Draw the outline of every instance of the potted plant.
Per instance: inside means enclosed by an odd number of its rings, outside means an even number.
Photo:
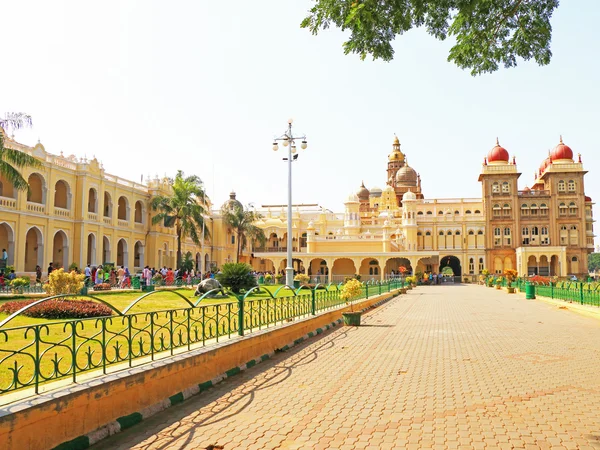
[[[507,289],[509,294],[511,294],[515,293],[515,289],[512,285],[512,284],[518,275],[517,271],[513,269],[507,269],[505,270],[504,271],[504,277],[506,278],[507,284]]]
[[[275,275],[276,283],[277,284],[281,284],[281,279],[282,281],[283,275],[279,273]]]
[[[362,283],[356,279],[351,279],[343,285],[342,290],[340,294],[340,298],[343,299],[350,308],[350,311],[342,313],[344,325],[353,326],[360,326],[361,318],[361,312],[354,311],[352,301],[360,295],[362,288]]]
[[[264,280],[265,284],[270,284],[272,283],[273,277],[271,274],[267,273],[264,277]]]
[[[31,282],[30,278],[28,277],[18,277],[12,280],[11,280],[9,284],[11,289],[13,293],[18,294],[22,294],[24,290],[24,287],[29,287]]]
[[[295,275],[294,280],[294,288],[299,288],[301,284],[306,284],[308,283],[310,279],[308,275],[301,273],[299,273]]]
[[[497,291],[498,289],[499,291],[502,287],[503,278],[500,275],[495,281]]]

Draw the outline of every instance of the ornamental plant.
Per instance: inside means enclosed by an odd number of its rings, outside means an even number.
[[[248,290],[256,286],[256,280],[252,273],[252,268],[248,264],[242,263],[227,263],[222,266],[221,273],[216,275],[216,279],[220,282],[222,286],[226,287],[236,294],[240,294],[242,290]]]
[[[84,282],[85,274],[78,274],[73,271],[69,272],[65,272],[63,268],[61,268],[51,272],[49,278],[48,283],[44,285],[44,289],[49,296],[65,294],[78,294],[84,286]]]
[[[309,282],[310,281],[310,277],[308,275],[301,273],[295,274],[294,281],[298,281],[301,283],[305,284]]]
[[[503,277],[501,276],[499,276],[495,281],[496,285],[501,285],[503,281]]]
[[[359,280],[355,279],[351,279],[343,285],[342,290],[340,294],[340,298],[346,302],[350,307],[351,311],[353,310],[352,300],[356,298],[361,294],[362,288],[362,284]]]
[[[271,283],[273,279],[273,276],[270,274],[266,274],[264,277],[264,281],[267,283]]]
[[[77,318],[100,317],[108,316],[112,315],[112,311],[108,306],[88,300],[78,300],[54,299],[42,303],[27,310],[22,314],[29,317],[51,319],[66,319]],[[29,300],[27,301],[13,301],[4,303],[0,308],[0,313],[12,314],[20,309],[39,300]]]
[[[511,287],[513,282],[517,278],[518,274],[517,270],[511,269],[505,269],[504,272],[504,277],[506,278],[508,285],[508,287]]]

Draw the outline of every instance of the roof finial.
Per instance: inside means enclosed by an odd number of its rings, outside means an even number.
[[[496,139],[496,146],[497,146],[501,145],[499,144],[499,140],[497,136]]]
[[[563,144],[563,139],[561,134],[560,137],[560,142],[558,143]]]
[[[366,187],[364,185],[364,181],[365,180],[361,181],[361,187],[365,188],[363,187]]]
[[[578,153],[578,163],[582,163],[581,154],[582,153]]]

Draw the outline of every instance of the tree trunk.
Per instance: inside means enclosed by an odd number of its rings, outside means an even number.
[[[176,269],[179,269],[181,266],[182,257],[181,252],[181,230],[178,226],[177,233],[177,252],[176,259],[177,257],[176,265]]]
[[[236,263],[239,263],[240,245],[241,245],[240,242],[241,242],[239,230],[238,229],[237,238],[237,246],[236,259]]]

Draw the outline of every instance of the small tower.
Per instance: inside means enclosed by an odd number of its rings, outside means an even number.
[[[417,250],[418,241],[417,238],[417,213],[416,209],[417,205],[417,198],[416,194],[409,190],[403,195],[402,200],[403,207],[402,210],[402,225],[404,229],[406,250],[411,251]]]
[[[360,203],[358,197],[354,194],[350,194],[347,199],[344,203],[345,207],[344,222],[344,234],[349,235],[357,235],[360,230],[360,215],[359,211]]]

